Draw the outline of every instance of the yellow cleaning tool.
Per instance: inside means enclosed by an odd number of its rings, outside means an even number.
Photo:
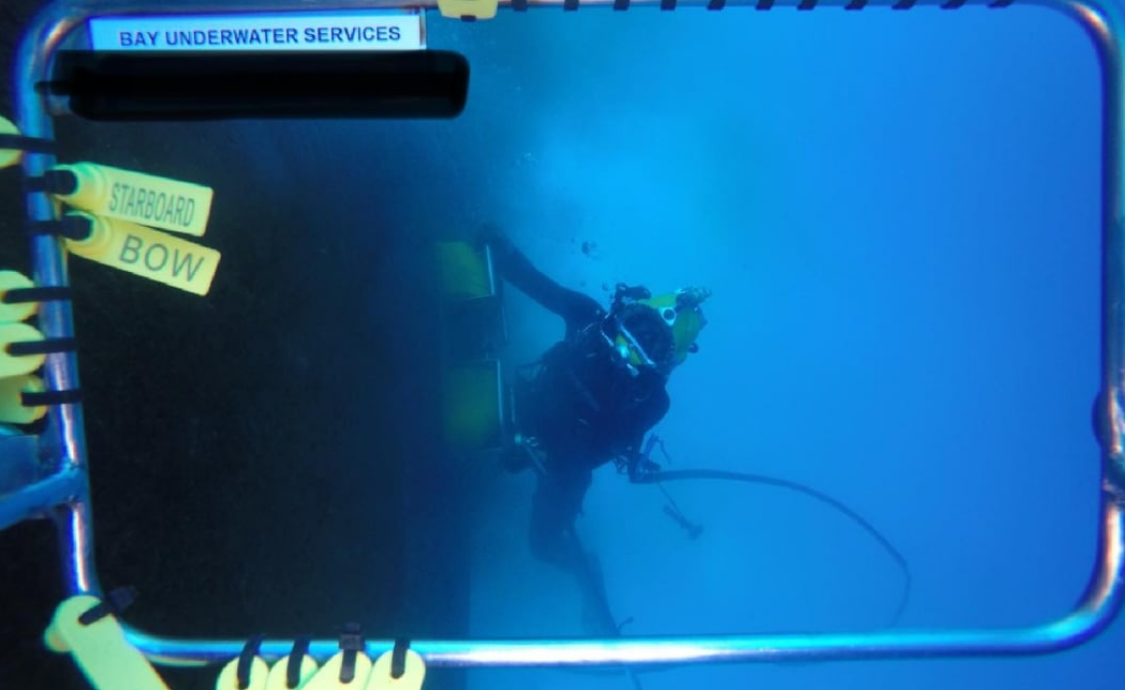
[[[425,676],[425,663],[421,656],[408,648],[405,652],[403,672],[397,679],[392,675],[393,656],[395,652],[389,651],[381,655],[374,664],[366,686],[365,690],[421,690]]]
[[[45,642],[51,650],[61,653],[69,652],[92,686],[97,690],[169,690],[166,685],[140,651],[129,644],[119,623],[111,612],[96,618],[91,612],[103,611],[105,605],[99,598],[89,595],[78,595],[65,600],[57,609],[54,617],[45,634]]]
[[[221,258],[220,252],[149,228],[125,221],[100,217],[79,212],[70,212],[67,216],[84,218],[91,223],[91,234],[84,240],[66,239],[66,246],[74,254],[93,261],[199,295],[207,295]]]
[[[501,443],[502,420],[500,410],[500,389],[498,363],[494,361],[471,362],[446,368],[443,372],[444,381],[443,402],[443,426],[447,443],[456,451],[481,451],[496,447]]]
[[[1,270],[0,275],[0,323],[10,323],[23,321],[35,314],[38,308],[38,302],[7,303],[2,300],[10,290],[35,288],[34,282],[19,272],[7,270]]]
[[[76,208],[98,215],[194,236],[204,236],[213,197],[213,189],[204,186],[87,162],[73,164],[56,166],[52,171],[71,173],[73,184],[68,188],[55,193],[55,197]]]
[[[36,375],[29,375],[0,379],[0,422],[15,424],[29,424],[43,417],[48,409],[44,406],[24,406],[22,400],[22,393],[43,393],[46,389],[44,382]]]
[[[441,274],[443,292],[446,298],[454,300],[472,299],[490,296],[492,291],[487,264],[484,255],[465,242],[440,242],[435,246]]]

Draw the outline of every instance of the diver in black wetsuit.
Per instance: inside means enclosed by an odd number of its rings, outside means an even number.
[[[619,286],[608,311],[590,297],[562,287],[535,268],[498,229],[486,228],[482,239],[491,247],[496,271],[505,280],[566,321],[565,337],[544,354],[533,376],[519,380],[514,390],[516,435],[505,457],[505,466],[514,472],[533,465],[539,470],[529,534],[533,555],[584,578],[591,566],[572,528],[595,469],[611,460],[635,482],[661,468],[641,455],[644,435],[665,416],[671,402],[664,386],[671,371],[696,349],[695,338],[706,322],[698,305],[710,295],[703,288],[688,288],[653,298],[647,289]]]

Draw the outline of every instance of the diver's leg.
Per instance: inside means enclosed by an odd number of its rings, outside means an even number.
[[[583,566],[584,555],[574,536],[573,523],[582,506],[582,501],[592,479],[590,471],[561,471],[555,469],[539,475],[533,502],[529,536],[531,551],[536,558],[571,572]]]
[[[600,563],[593,552],[585,552],[572,528],[571,532],[574,544],[582,556],[578,566],[572,571],[579,589],[583,603],[583,618],[587,633],[599,637],[610,638],[619,636],[620,632],[619,627],[610,608]]]
[[[584,550],[576,532],[574,522],[591,481],[590,471],[560,473],[556,471],[542,473],[534,496],[530,536],[531,549],[535,557],[563,569],[575,578],[583,603],[583,615],[589,634],[601,637],[614,637],[618,635],[618,629],[608,605],[600,565],[595,557]]]

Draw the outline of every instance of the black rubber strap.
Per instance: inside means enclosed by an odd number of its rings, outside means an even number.
[[[360,626],[357,622],[345,625],[344,630],[340,636],[339,647],[344,652],[343,656],[339,679],[343,683],[350,683],[355,677],[355,669],[357,653],[365,648]]]
[[[24,180],[23,187],[25,192],[46,192],[52,194],[70,194],[78,189],[78,180],[74,173],[68,170],[49,170],[39,177],[29,177]]]
[[[39,341],[13,342],[7,345],[3,350],[8,354],[16,357],[37,354],[49,354],[74,351],[77,345],[76,338],[70,337],[63,338],[50,338]]]
[[[758,0],[754,9],[764,11],[772,9],[774,5],[774,0]]]
[[[850,2],[846,5],[844,9],[853,11],[857,10],[861,10],[865,8],[869,0],[850,0]]]
[[[54,235],[76,240],[85,240],[92,234],[92,222],[87,218],[79,216],[65,216],[61,219],[46,221],[30,221],[25,225],[26,231],[29,235]]]
[[[301,636],[296,639],[287,661],[286,672],[286,687],[290,689],[296,688],[300,682],[300,672],[304,658],[307,654],[310,646],[311,640],[310,636]]]
[[[0,134],[0,150],[19,150],[34,153],[55,153],[57,149],[56,143],[52,140],[26,136],[19,134]]]
[[[949,10],[958,9],[965,5],[967,0],[948,0],[939,7],[944,10]]]
[[[800,0],[797,9],[802,11],[806,11],[815,9],[818,0]]]
[[[405,672],[405,668],[406,652],[409,648],[409,640],[405,638],[397,638],[394,647],[392,654],[391,671],[392,678],[397,680],[403,676]]]
[[[130,586],[112,590],[102,601],[79,616],[78,621],[82,626],[88,626],[110,615],[118,615],[136,600],[136,590]]]
[[[709,0],[707,6],[707,10],[711,11],[715,11],[722,10],[725,6],[726,0]]]
[[[67,404],[77,404],[81,402],[82,397],[80,389],[69,389],[65,390],[51,390],[39,392],[21,392],[21,404],[25,407],[32,407],[62,405]]]
[[[989,8],[1004,8],[1008,7],[1013,4],[1015,0],[996,0],[988,5]]]
[[[908,10],[914,7],[916,0],[900,0],[891,6],[893,10]]]
[[[0,302],[7,304],[33,303],[51,301],[65,301],[71,299],[71,291],[69,287],[63,286],[38,286],[30,288],[16,288],[8,290],[0,298]]]
[[[262,634],[256,634],[249,639],[244,646],[239,656],[236,669],[236,673],[237,685],[240,690],[244,690],[249,687],[252,664],[260,649],[261,644],[266,637]]]

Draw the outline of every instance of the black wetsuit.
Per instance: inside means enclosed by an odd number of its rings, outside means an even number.
[[[632,472],[637,462],[645,433],[664,417],[670,405],[663,376],[647,369],[634,377],[620,362],[600,331],[607,312],[593,298],[560,286],[535,268],[523,254],[505,242],[494,251],[495,264],[502,278],[566,321],[566,337],[545,353],[536,376],[517,384],[515,408],[520,433],[535,438],[544,454],[544,474],[540,475],[535,495],[529,537],[534,556],[568,569],[580,564],[575,559],[583,556],[572,529],[595,468],[622,456]]]

